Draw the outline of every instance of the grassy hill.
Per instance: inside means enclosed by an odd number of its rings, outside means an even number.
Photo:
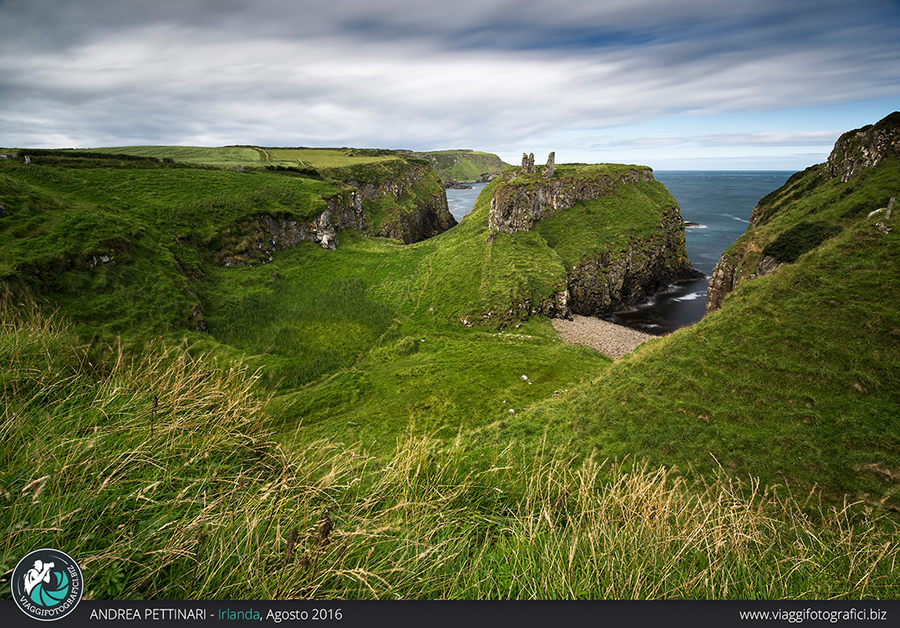
[[[762,250],[810,213],[842,229],[786,266],[739,285],[719,311],[616,362],[588,349],[562,343],[546,318],[517,307],[555,293],[581,248],[619,247],[631,240],[608,223],[614,213],[638,235],[656,225],[645,216],[674,202],[659,183],[648,181],[572,208],[571,223],[558,213],[529,232],[490,234],[490,198],[502,181],[487,185],[470,216],[442,235],[409,245],[346,230],[334,252],[307,241],[278,252],[269,263],[235,267],[217,266],[213,253],[232,232],[219,229],[259,210],[286,216],[311,212],[346,186],[287,148],[282,162],[297,170],[227,170],[166,163],[149,154],[132,159],[47,157],[0,164],[0,261],[8,294],[0,309],[3,416],[0,500],[7,535],[0,546],[0,580],[5,581],[20,556],[36,546],[60,546],[79,560],[92,598],[577,598],[887,598],[900,596],[898,527],[897,356],[897,232],[881,234],[857,207],[879,199],[900,181],[897,159],[887,160],[847,184],[824,179],[813,168],[767,200],[779,207],[746,250]],[[377,178],[401,158],[339,167]],[[335,528],[325,543],[315,532],[326,508]],[[189,323],[195,304],[205,313],[205,333]],[[260,576],[284,565],[277,580]]]
[[[827,176],[825,163],[794,175],[784,186],[760,201],[752,227],[723,254],[723,262],[733,267],[736,286],[719,309],[694,325],[646,345],[570,397],[540,404],[496,427],[495,438],[503,442],[508,431],[556,434],[551,440],[611,459],[635,454],[655,465],[676,466],[707,475],[721,467],[731,475],[758,478],[765,485],[783,485],[799,493],[822,492],[833,501],[858,500],[873,507],[900,511],[900,310],[891,302],[900,289],[900,241],[895,230],[885,234],[875,226],[886,214],[867,215],[886,206],[900,187],[900,160],[891,155],[846,182]],[[781,266],[762,274],[760,259],[772,255]],[[886,226],[896,227],[896,216]]]
[[[127,146],[86,149],[78,152],[134,156],[148,159],[169,160],[180,163],[226,167],[257,167],[272,166],[312,168],[316,169],[341,167],[401,159],[399,155],[393,151],[377,149],[327,148],[270,148],[251,146],[205,147],[175,146]]]
[[[493,179],[509,166],[494,154],[462,149],[464,150],[444,150],[412,153],[430,161],[445,182],[452,179],[462,182],[485,182]]]

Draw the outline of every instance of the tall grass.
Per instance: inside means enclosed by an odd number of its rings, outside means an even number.
[[[823,598],[900,596],[896,569],[900,552],[896,522],[868,517],[853,505],[829,509],[723,477],[689,485],[675,470],[632,463],[605,464],[591,458],[577,464],[558,453],[507,448],[478,456],[458,441],[447,442],[413,434],[400,438],[392,456],[378,459],[339,444],[321,441],[288,454],[266,439],[267,404],[254,394],[253,375],[242,369],[226,369],[179,349],[157,350],[136,361],[114,352],[103,364],[90,363],[61,320],[7,304],[0,309],[0,356],[3,378],[0,571],[5,582],[20,557],[36,547],[55,546],[74,555],[84,572],[89,598],[625,598]]]

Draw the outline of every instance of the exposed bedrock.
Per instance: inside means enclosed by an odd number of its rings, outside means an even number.
[[[572,313],[581,315],[604,314],[639,304],[676,282],[703,279],[703,274],[691,267],[686,255],[683,222],[680,211],[676,207],[668,209],[653,234],[633,238],[626,250],[613,253],[603,252],[590,259],[579,264],[568,273],[567,282],[568,296],[567,303]]]
[[[701,279],[704,275],[692,268],[686,254],[683,218],[675,200],[666,193],[664,201],[650,201],[647,193],[652,192],[657,199],[662,198],[650,168],[635,166],[576,170],[571,175],[554,168],[554,157],[552,153],[542,176],[531,165],[531,156],[525,156],[523,168],[505,172],[501,177],[508,180],[495,188],[490,202],[489,237],[495,239],[499,233],[513,234],[531,231],[536,223],[572,208],[581,201],[591,201],[616,194],[620,200],[634,194],[643,210],[660,216],[656,227],[633,235],[626,246],[599,245],[595,250],[584,250],[578,263],[567,265],[565,287],[539,303],[514,303],[507,312],[507,318],[527,312],[555,317],[607,314],[644,302],[650,297],[675,282]],[[618,228],[616,224],[597,224],[591,227],[602,231]]]
[[[592,200],[602,196],[619,184],[633,184],[639,181],[652,181],[653,177],[651,168],[633,168],[616,177],[604,175],[591,178],[575,177],[548,178],[520,184],[511,183],[497,187],[491,200],[489,230],[492,235],[499,232],[512,233],[520,231],[529,231],[536,222],[553,214],[558,211],[571,208],[580,200]],[[500,176],[513,176],[514,172]]]

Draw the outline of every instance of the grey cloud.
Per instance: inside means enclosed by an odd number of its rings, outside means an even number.
[[[862,9],[827,0],[812,3],[759,0],[741,2],[642,0],[539,2],[532,0],[459,0],[453,4],[413,0],[199,1],[5,0],[0,11],[0,144],[68,141],[76,144],[166,142],[302,144],[363,144],[427,149],[436,145],[510,145],[573,128],[597,128],[665,115],[674,109],[711,113],[833,103],[898,95],[900,81],[899,20],[885,20],[896,5],[874,1]],[[739,137],[711,136],[699,141],[724,146]],[[748,142],[766,146],[774,138],[749,137]]]

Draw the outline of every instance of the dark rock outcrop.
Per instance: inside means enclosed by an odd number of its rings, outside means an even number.
[[[736,266],[732,261],[723,256],[714,267],[709,279],[707,291],[707,298],[705,308],[705,315],[720,308],[725,298],[734,289]]]
[[[839,178],[843,184],[857,175],[861,170],[875,166],[889,156],[900,157],[900,112],[894,112],[877,123],[844,133],[837,141],[827,161],[826,171],[829,178]]]
[[[586,315],[608,314],[640,303],[675,282],[701,279],[704,275],[692,268],[686,256],[683,218],[673,198],[669,207],[644,200],[646,211],[654,212],[660,217],[655,229],[634,235],[626,246],[617,248],[600,247],[582,252],[581,259],[564,266],[565,282],[558,286],[552,295],[537,302],[526,296],[516,299],[502,318],[507,320],[541,314],[551,317],[569,317],[573,314]],[[526,172],[524,168],[506,172],[501,177],[504,182],[494,188],[490,203],[489,238],[496,241],[500,234],[513,234],[531,231],[536,223],[572,208],[581,201],[590,201],[614,194],[628,195],[627,187],[657,186],[650,168],[636,166],[562,171],[558,170],[552,179],[535,172]],[[635,188],[634,193],[643,198],[649,187],[642,192]],[[595,225],[601,230],[612,225]]]
[[[595,199],[604,195],[615,186],[653,180],[652,169],[635,167],[614,178],[606,175],[589,178],[562,177],[519,184],[512,183],[496,188],[490,206],[489,230],[491,235],[501,232],[510,233],[521,231],[529,231],[536,222],[561,210],[572,208],[578,201]],[[501,178],[515,177],[515,171],[503,174]]]
[[[406,244],[417,242],[437,235],[456,225],[456,220],[449,212],[445,196],[443,202],[436,198],[430,202],[422,203],[416,212],[411,214],[402,214],[397,218],[383,226],[378,236],[399,240]]]
[[[362,201],[361,207],[366,210],[382,196],[392,200],[397,209],[389,215],[381,217],[380,225],[370,220],[363,229],[356,228],[364,233],[399,240],[407,244],[417,242],[437,235],[458,224],[449,209],[445,191],[439,177],[427,162],[415,160],[398,167],[391,175],[376,182],[364,183],[351,178],[343,181],[359,191]]]
[[[329,250],[337,248],[339,232],[350,229],[366,234],[395,239],[407,244],[423,240],[443,232],[455,225],[456,221],[450,213],[445,193],[439,179],[427,164],[402,162],[395,166],[392,175],[377,182],[364,183],[356,179],[348,179],[343,192],[324,198],[326,210],[307,219],[260,214],[232,229],[231,245],[225,244],[216,255],[216,263],[223,266],[238,266],[265,263],[271,260],[275,252],[309,241]],[[377,213],[374,209],[387,196],[395,212],[375,220],[371,217]]]
[[[574,314],[585,315],[604,314],[642,303],[655,294],[676,282],[698,280],[703,278],[703,274],[691,267],[686,255],[683,221],[679,208],[675,207],[667,210],[653,234],[636,238],[629,243],[627,250],[612,254],[605,252],[579,264],[568,273],[567,285],[568,293],[567,304]]]

